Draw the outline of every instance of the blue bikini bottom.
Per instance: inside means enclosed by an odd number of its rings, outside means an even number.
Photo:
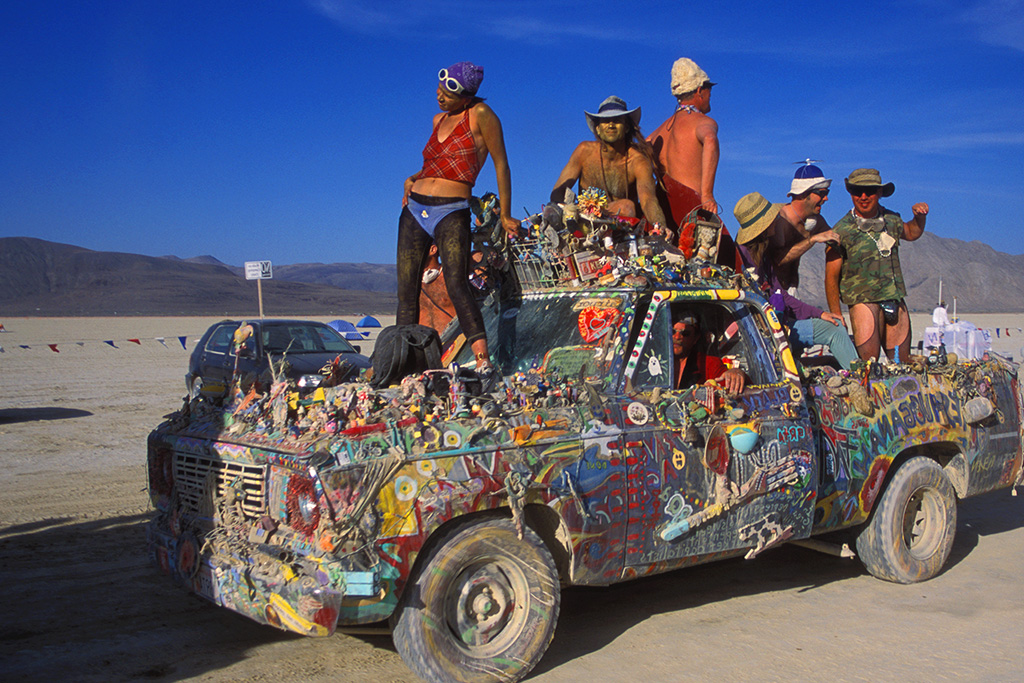
[[[417,201],[410,196],[406,203],[411,214],[419,225],[433,238],[437,224],[444,218],[453,212],[470,208],[468,200],[464,199],[447,203],[435,205],[425,205]]]

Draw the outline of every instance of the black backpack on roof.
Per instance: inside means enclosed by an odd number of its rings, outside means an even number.
[[[381,388],[400,383],[403,378],[410,375],[418,375],[428,370],[441,368],[441,342],[437,331],[427,326],[413,324],[409,325],[395,325],[384,328],[377,337],[371,359],[373,373],[369,381],[372,387]]]

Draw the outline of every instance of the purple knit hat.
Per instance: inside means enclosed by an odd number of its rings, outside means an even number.
[[[483,68],[467,61],[454,64],[446,69],[442,69],[439,73],[439,79],[444,88],[457,95],[475,95],[483,79]]]

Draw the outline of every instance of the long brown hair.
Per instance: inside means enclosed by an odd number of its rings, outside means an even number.
[[[755,268],[760,266],[768,245],[768,238],[766,232],[762,233],[744,245],[750,254],[752,264]]]

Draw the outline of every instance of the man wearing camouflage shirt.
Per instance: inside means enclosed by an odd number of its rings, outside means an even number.
[[[904,300],[906,290],[900,266],[898,247],[900,240],[916,241],[923,233],[929,206],[923,202],[912,205],[913,219],[907,223],[896,213],[880,206],[879,199],[893,195],[895,185],[891,182],[883,185],[878,170],[862,168],[852,172],[844,183],[853,200],[853,209],[832,227],[839,237],[839,244],[827,248],[825,284],[827,301],[832,314],[841,314],[840,300],[848,305],[855,346],[861,359],[876,358],[883,347],[889,359],[907,360],[910,352],[911,330],[909,315]]]

